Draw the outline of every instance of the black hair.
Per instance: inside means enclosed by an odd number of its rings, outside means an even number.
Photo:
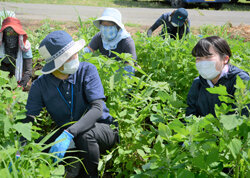
[[[231,57],[231,50],[228,44],[224,39],[217,36],[209,36],[211,37],[204,38],[198,41],[198,42],[192,50],[192,55],[195,57],[202,57],[212,55],[209,51],[210,47],[214,47],[212,48],[222,57],[226,55],[230,57]]]

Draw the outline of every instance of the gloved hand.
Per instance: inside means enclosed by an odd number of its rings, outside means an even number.
[[[91,52],[90,48],[86,47],[84,49],[84,53],[91,53]]]
[[[10,162],[8,167],[10,174],[12,171],[12,162]],[[16,158],[17,160],[20,156],[20,154],[16,154]]]
[[[150,28],[147,32],[147,36],[150,37],[152,36],[152,30]]]
[[[131,78],[131,76],[134,76],[134,73],[135,73],[135,68],[133,66],[128,65],[124,67],[124,70],[128,72],[128,74],[125,74],[125,75],[129,76]],[[123,75],[124,75],[124,74]]]
[[[50,151],[49,152],[51,153],[58,152],[54,154],[59,158],[63,158],[65,154],[65,152],[68,148],[72,139],[74,138],[74,136],[66,130],[64,130],[60,136],[54,141],[59,143],[57,143],[51,147]],[[56,162],[56,159],[53,161]],[[58,142],[59,141],[61,142]]]

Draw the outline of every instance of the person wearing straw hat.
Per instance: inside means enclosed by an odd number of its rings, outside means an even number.
[[[112,8],[106,8],[102,14],[102,16],[96,19],[93,23],[99,30],[100,28],[100,32],[95,35],[92,39],[88,46],[84,48],[84,52],[90,53],[91,52],[95,52],[93,51],[99,50],[101,54],[111,58],[115,57],[116,61],[122,60],[117,56],[115,54],[111,52],[114,51],[120,54],[123,53],[129,53],[131,54],[133,59],[135,60],[137,59],[135,45],[133,40],[130,35],[126,30],[122,22],[122,18],[121,14],[118,9]],[[124,69],[128,71],[129,72],[135,72],[135,69],[131,66],[127,65]]]
[[[19,86],[26,87],[27,84],[31,78],[32,74],[32,57],[33,59],[32,52],[30,42],[27,40],[28,36],[26,32],[24,31],[20,22],[18,18],[12,17],[8,17],[3,20],[2,26],[0,30],[0,57],[1,63],[0,70],[6,71],[10,72],[9,77],[15,76]]]
[[[40,55],[45,59],[46,63],[42,70],[43,75],[33,82],[29,93],[26,107],[27,111],[27,116],[23,123],[34,122],[34,116],[38,116],[44,106],[53,120],[60,129],[49,139],[47,143],[55,141],[64,140],[55,144],[50,148],[49,152],[54,153],[59,159],[63,158],[70,145],[74,145],[75,149],[82,151],[77,153],[77,157],[82,159],[89,175],[88,176],[98,177],[98,170],[97,170],[100,154],[113,147],[118,140],[118,131],[110,128],[110,124],[117,124],[111,116],[104,102],[105,97],[103,87],[97,69],[93,64],[86,62],[79,62],[78,56],[78,52],[84,47],[85,43],[83,39],[75,42],[67,32],[63,31],[54,31],[47,35],[40,44],[39,51]],[[67,169],[66,165],[66,176],[71,177],[77,177],[78,174],[85,175],[84,169],[72,168]],[[74,122],[73,124],[69,122]]]
[[[155,30],[160,26],[163,25],[160,35],[164,40],[166,37],[166,33],[172,38],[176,39],[178,34],[180,40],[183,36],[183,35],[188,34],[190,30],[190,21],[188,18],[188,13],[186,9],[184,8],[180,8],[176,10],[175,10],[172,12],[165,13],[161,15],[153,25],[149,28],[147,32],[147,36],[150,37]]]

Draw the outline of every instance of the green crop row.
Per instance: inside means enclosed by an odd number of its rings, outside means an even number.
[[[236,100],[230,99],[223,87],[213,88],[210,92],[222,95],[221,99],[226,103],[216,107],[217,119],[211,115],[204,117],[185,117],[185,111],[187,94],[193,80],[198,74],[195,68],[195,61],[190,52],[200,37],[190,34],[183,40],[164,39],[157,37],[148,38],[144,33],[137,33],[132,37],[135,41],[138,58],[137,62],[141,67],[132,78],[123,75],[124,70],[119,70],[124,64],[97,54],[85,54],[80,51],[80,60],[93,63],[97,67],[107,98],[106,102],[111,114],[119,123],[119,127],[121,142],[109,152],[101,157],[99,168],[101,176],[106,177],[110,176],[117,177],[165,177],[192,178],[197,177],[201,178],[212,177],[250,177],[249,165],[250,153],[250,118],[240,115],[241,108],[250,102],[249,83],[244,83],[238,77],[237,82]],[[27,94],[16,87],[15,79],[8,79],[6,72],[0,71],[0,124],[1,128],[0,135],[0,174],[4,177],[62,177],[64,172],[64,166],[52,162],[53,155],[42,152],[50,145],[43,145],[52,133],[53,123],[48,121],[50,116],[44,111],[37,119],[35,125],[27,124],[22,124],[18,122],[25,117],[25,105],[27,98]],[[232,38],[227,32],[227,26],[202,26],[199,32],[205,37],[209,34],[217,35],[226,39],[231,47],[233,55],[230,62],[248,72],[250,72],[250,43],[239,37]],[[43,66],[37,49],[40,42],[48,33],[59,28],[52,28],[46,21],[41,27],[30,34],[30,40],[33,45],[34,67]],[[97,30],[92,24],[92,19],[83,22],[79,19],[80,26],[79,31],[75,34],[76,38],[85,38],[87,45]],[[234,115],[224,115],[228,111],[232,109],[225,104],[231,102],[238,106]],[[25,145],[21,145],[18,141],[22,135],[30,141]],[[125,61],[133,62],[129,54],[118,55]],[[33,142],[37,137],[48,135],[38,143]],[[15,154],[18,149],[22,151],[20,159],[16,159]],[[12,173],[8,171],[9,162],[12,162]]]

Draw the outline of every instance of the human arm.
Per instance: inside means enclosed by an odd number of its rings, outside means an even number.
[[[23,86],[24,87],[26,86],[32,75],[32,58],[26,58],[28,59],[24,59],[23,62],[23,75],[22,79],[19,83],[19,85]]]
[[[93,127],[97,120],[102,116],[103,110],[103,100],[101,99],[97,100],[95,100],[90,103],[90,108],[87,113],[82,116],[79,120],[67,129],[74,137],[89,130],[89,129]]]
[[[92,52],[93,52],[99,49],[99,47],[101,43],[101,33],[100,32],[96,34],[91,40],[88,46],[88,47],[91,51]]]
[[[93,64],[89,64],[86,68],[85,75],[85,77],[81,85],[83,94],[85,95],[84,99],[86,104],[88,103],[88,108],[89,108],[85,114],[74,124],[68,128],[68,131],[74,135],[75,136],[86,131],[94,125],[97,120],[98,119],[102,116],[103,110],[104,101],[102,100],[105,98],[104,93],[103,87],[98,72],[96,68]]]
[[[66,152],[66,151],[69,147],[70,143],[74,137],[75,137],[80,134],[85,132],[92,128],[95,124],[98,118],[99,119],[102,115],[102,108],[103,100],[96,100],[92,102],[91,103],[91,107],[86,114],[85,114],[75,123],[71,126],[65,130],[59,135],[55,141],[56,143],[51,148],[49,152],[52,153],[56,152],[55,155],[60,158],[63,158]],[[54,161],[55,162],[57,159],[54,160]]]
[[[135,45],[134,40],[130,37],[129,37],[125,39],[124,42],[122,46],[123,50],[123,53],[127,53],[131,54],[133,59],[136,60],[137,58]]]
[[[158,18],[154,24],[149,28],[147,32],[147,36],[150,37],[151,36],[153,31],[158,28],[158,27],[164,23],[164,16],[166,15],[163,14],[159,17],[161,18]]]

